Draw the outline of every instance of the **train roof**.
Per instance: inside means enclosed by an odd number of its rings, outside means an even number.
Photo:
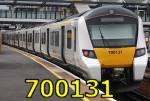
[[[112,6],[108,5],[110,6],[105,6],[101,7],[91,10],[82,16],[86,17],[85,18],[85,19],[89,19],[101,16],[110,15],[122,15],[132,17],[137,19],[138,17],[136,14],[129,10],[120,6]]]

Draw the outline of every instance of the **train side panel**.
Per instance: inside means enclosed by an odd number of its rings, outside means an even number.
[[[147,48],[146,47],[145,38],[144,34],[142,21],[140,17],[138,18],[139,22],[138,27],[139,25],[138,32],[138,37],[136,49],[140,49],[145,48],[145,55],[139,57],[135,57],[134,59],[133,72],[134,72],[133,75],[133,79],[137,81],[143,80],[144,75],[148,59]]]

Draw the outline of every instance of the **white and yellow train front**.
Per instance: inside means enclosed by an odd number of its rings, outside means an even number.
[[[120,7],[113,7],[109,6],[109,7],[106,6],[89,11],[79,18],[78,23],[78,36],[77,40],[78,42],[77,44],[80,51],[80,68],[81,68],[88,73],[84,76],[87,76],[87,78],[94,79],[101,81],[105,79],[108,79],[114,81],[124,80],[126,82],[132,82],[139,81],[143,80],[144,73],[146,68],[148,58],[145,40],[143,30],[142,20],[140,18],[130,11],[124,8]]]

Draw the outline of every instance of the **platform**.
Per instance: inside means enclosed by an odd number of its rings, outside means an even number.
[[[26,96],[30,89],[31,85],[26,83],[25,84],[25,79],[40,79],[38,80],[48,79],[52,80],[54,83],[59,79],[65,79],[68,81],[72,81],[70,80],[75,79],[72,75],[68,76],[69,74],[64,72],[62,69],[56,68],[55,69],[56,65],[50,64],[42,59],[41,59],[38,57],[28,53],[18,50],[15,49],[7,46],[3,46],[2,48],[2,52],[0,55],[0,101],[26,101],[30,100],[35,101],[83,101],[104,101],[113,100],[111,99],[101,99],[100,95],[99,95],[95,98],[71,98],[71,94],[75,93],[73,92],[74,89],[71,85],[69,88],[69,95],[64,98],[57,97],[55,93],[54,93],[52,97],[48,98],[44,98],[41,96],[39,88],[40,88],[40,85],[38,85],[33,95],[32,99],[30,98],[26,98]],[[86,85],[82,84],[81,85],[81,91],[85,91],[89,89],[88,88]]]

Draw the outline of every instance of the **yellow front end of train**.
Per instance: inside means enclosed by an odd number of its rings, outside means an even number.
[[[129,47],[125,48],[94,48],[95,53],[97,58],[102,66],[102,68],[118,68],[131,67],[133,65],[133,61],[135,53],[135,47]]]

